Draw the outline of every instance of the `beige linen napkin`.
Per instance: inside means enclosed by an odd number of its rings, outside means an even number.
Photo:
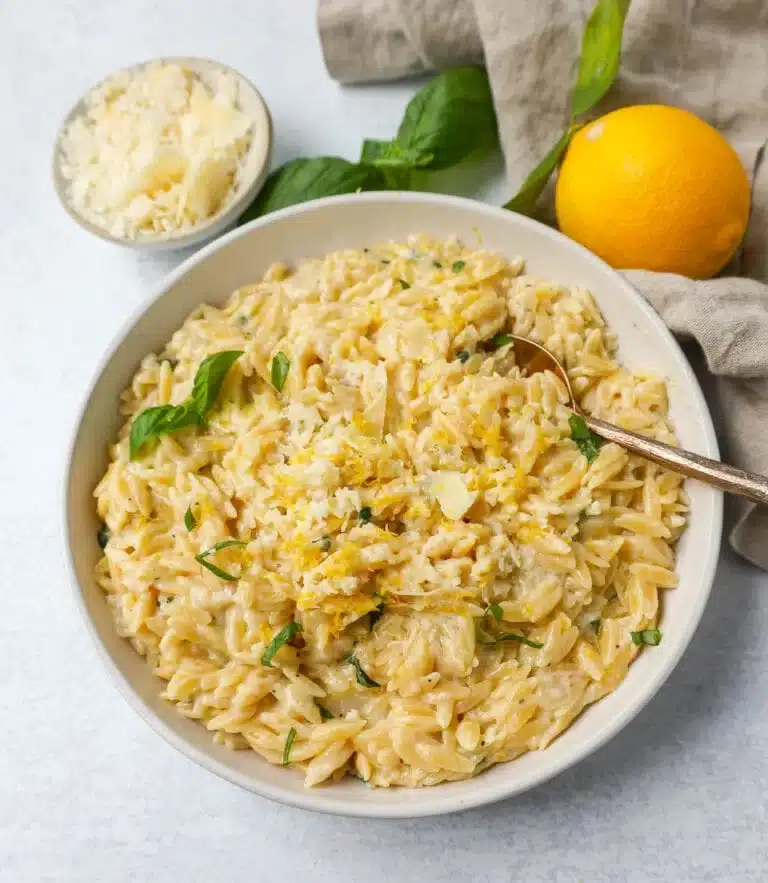
[[[696,339],[704,351],[709,369],[717,376],[726,457],[743,468],[768,475],[768,286],[761,283],[768,278],[768,163],[762,163],[762,148],[768,138],[768,4],[760,0],[633,0],[626,24],[620,77],[598,112],[631,103],[664,103],[685,106],[719,128],[737,149],[753,179],[753,213],[746,241],[728,276],[699,283],[680,276],[635,271],[627,274],[678,336]],[[595,0],[318,0],[318,23],[325,61],[332,76],[345,83],[388,79],[466,64],[485,64],[489,72],[512,195],[566,126],[569,94],[584,24]],[[768,570],[768,508],[741,501],[739,519],[730,536],[733,547],[750,561]]]

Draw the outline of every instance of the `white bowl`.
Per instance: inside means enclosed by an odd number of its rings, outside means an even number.
[[[477,241],[510,257],[522,255],[531,271],[558,282],[587,285],[618,336],[621,361],[635,369],[650,369],[667,377],[673,423],[683,446],[711,458],[719,455],[709,412],[690,366],[659,317],[630,285],[599,259],[559,233],[519,215],[465,199],[418,193],[368,193],[326,199],[283,210],[230,233],[186,261],[165,281],[119,335],[102,362],[84,404],[71,450],[66,487],[66,526],[77,601],[103,659],[129,703],[160,735],[190,758],[224,778],[265,797],[304,808],[339,814],[375,817],[408,817],[446,813],[500,800],[540,784],[591,753],[629,723],[666,680],[691,639],[708,597],[719,550],[722,514],[722,494],[699,483],[688,482],[692,518],[678,550],[679,588],[664,594],[663,643],[640,654],[619,689],[585,711],[549,748],[491,768],[475,778],[416,790],[370,788],[352,779],[307,791],[299,773],[268,764],[251,751],[233,752],[213,743],[211,732],[180,715],[159,697],[161,683],[126,641],[117,637],[109,610],[92,574],[100,553],[95,537],[99,526],[91,492],[107,465],[105,450],[119,429],[118,398],[146,353],[160,350],[190,311],[204,301],[221,304],[238,287],[257,279],[273,260],[292,262],[345,247],[361,247],[423,231],[442,238],[456,233],[469,244]]]
[[[243,214],[260,190],[268,171],[272,140],[271,118],[265,101],[254,85],[238,71],[226,65],[205,58],[185,57],[171,57],[150,60],[115,72],[88,91],[70,111],[59,130],[54,148],[53,165],[54,187],[64,209],[84,229],[109,242],[145,252],[181,249],[210,240],[222,233]],[[72,204],[68,194],[68,183],[61,171],[62,150],[61,145],[63,134],[73,120],[84,112],[86,97],[108,79],[123,73],[136,71],[157,62],[181,65],[191,70],[205,83],[209,83],[214,73],[223,72],[234,78],[238,84],[238,101],[240,110],[253,121],[252,139],[234,198],[219,212],[188,230],[133,239],[114,236],[82,215]]]

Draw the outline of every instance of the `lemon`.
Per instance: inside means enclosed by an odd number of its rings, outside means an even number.
[[[614,111],[586,125],[573,138],[561,166],[556,183],[556,214],[561,231],[587,247],[616,269],[632,268],[677,273],[696,278],[708,278],[721,271],[739,245],[747,227],[750,202],[750,183],[738,155],[717,130],[686,110],[662,105],[636,105]]]

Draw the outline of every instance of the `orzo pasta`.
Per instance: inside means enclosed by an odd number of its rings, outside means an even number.
[[[629,372],[615,360],[615,342],[590,294],[580,286],[559,287],[524,274],[522,260],[417,236],[371,249],[341,251],[291,268],[275,264],[261,281],[236,291],[222,308],[201,305],[174,335],[162,354],[147,356],[122,399],[125,424],[95,494],[109,536],[96,572],[120,631],[145,656],[178,712],[207,726],[215,741],[302,769],[308,786],[351,773],[376,786],[422,786],[467,776],[550,743],[588,705],[617,687],[638,651],[637,635],[656,634],[660,590],[676,586],[674,544],[685,525],[686,500],[678,477],[606,443],[589,462],[571,436],[565,388],[551,373],[521,378],[504,331],[527,336],[548,346],[564,362],[583,410],[670,442],[665,383],[650,374]],[[128,440],[133,418],[147,409],[188,398],[197,368],[212,353],[241,350],[203,424],[160,435],[131,460]]]

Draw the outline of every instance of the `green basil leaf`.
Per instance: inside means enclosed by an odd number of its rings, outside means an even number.
[[[187,531],[191,531],[196,525],[197,521],[192,512],[191,505],[186,511],[184,515],[184,525]]]
[[[99,545],[102,550],[104,550],[110,538],[110,533],[109,529],[106,524],[102,524],[102,525],[97,533],[97,540]]]
[[[258,196],[240,219],[242,224],[261,216],[295,204],[333,195],[384,189],[384,180],[380,170],[372,166],[352,163],[337,157],[319,157],[308,159],[296,159],[287,163],[270,174]]]
[[[578,126],[571,126],[560,138],[541,161],[527,177],[517,194],[503,206],[507,209],[531,217],[535,211],[537,202],[550,177],[555,170],[573,135],[577,130]]]
[[[137,455],[147,442],[164,434],[168,434],[193,425],[201,425],[201,417],[187,402],[180,405],[164,405],[150,408],[143,411],[135,417],[131,427],[129,442],[129,455],[131,460],[135,459]]]
[[[195,556],[195,560],[212,573],[221,579],[228,581],[237,581],[242,574],[236,575],[231,574],[219,568],[207,560],[209,556],[223,549],[236,546],[244,547],[248,543],[238,540],[225,540],[217,543],[203,552]]]
[[[282,352],[278,352],[273,359],[271,365],[271,380],[273,385],[279,392],[283,391],[288,374],[290,370],[290,361],[286,355]]]
[[[134,459],[147,442],[164,434],[171,433],[192,425],[205,426],[205,415],[214,403],[218,395],[224,378],[231,365],[242,355],[242,351],[225,351],[206,357],[196,371],[191,397],[179,405],[165,405],[149,408],[140,413],[134,420],[131,427],[129,442],[129,451],[130,459]]]
[[[500,643],[509,642],[517,642],[536,649],[542,648],[544,644],[527,638],[521,634],[510,632],[501,632],[490,640],[486,646],[494,646]]]
[[[354,655],[350,655],[344,660],[348,663],[353,665],[355,669],[357,683],[364,687],[371,688],[377,688],[381,685],[369,677],[362,667],[357,659]]]
[[[484,342],[484,348],[493,350],[497,349],[512,342],[512,338],[509,334],[500,331],[493,335],[491,338]]]
[[[318,704],[318,708],[320,712],[321,718],[324,720],[331,720],[334,716],[328,709],[323,706]]]
[[[594,619],[590,622],[590,626],[596,635],[599,635],[601,627],[602,622],[600,616],[599,618]]]
[[[214,404],[217,398],[226,375],[234,363],[244,353],[240,351],[223,351],[208,356],[200,363],[194,379],[192,393],[190,399],[190,405],[202,419]]]
[[[290,761],[290,754],[297,733],[295,727],[290,727],[285,743],[282,758],[282,765],[288,765]]]
[[[487,607],[486,613],[491,614],[496,621],[499,622],[503,619],[503,608],[498,604],[492,604]]]
[[[459,260],[452,264],[452,272],[460,272],[464,268],[466,264],[463,260]]]
[[[411,288],[411,284],[402,278],[398,280],[403,290],[406,290]]]
[[[569,418],[569,426],[571,430],[571,437],[575,442],[588,463],[592,463],[599,454],[599,450],[602,444],[602,439],[591,431],[588,427],[584,419],[580,415],[572,414]]]
[[[461,350],[456,353],[456,358],[462,363],[466,363],[470,357],[470,353],[466,350]]]
[[[658,629],[646,629],[648,630],[636,631],[631,632],[631,639],[635,645],[644,645],[656,646],[661,643],[662,635],[661,631]]]
[[[571,94],[571,112],[574,117],[585,113],[597,105],[613,84],[619,70],[624,23],[631,0],[598,0],[588,19],[582,38],[581,51],[576,81]]]
[[[371,507],[366,507],[361,508],[359,512],[358,517],[361,523],[365,523],[369,522],[372,518],[372,511]]]
[[[372,631],[381,617],[384,611],[385,604],[383,600],[382,600],[375,609],[370,612],[369,617],[369,630]]]
[[[301,627],[296,621],[292,621],[285,626],[274,636],[262,655],[261,660],[263,666],[272,667],[272,660],[275,655],[282,646],[296,635],[301,632]]]
[[[408,105],[396,139],[403,156],[411,160],[413,167],[436,170],[446,168],[456,164],[476,151],[494,147],[498,142],[496,118],[488,77],[483,69],[472,67],[450,69],[437,75],[418,92]]]

